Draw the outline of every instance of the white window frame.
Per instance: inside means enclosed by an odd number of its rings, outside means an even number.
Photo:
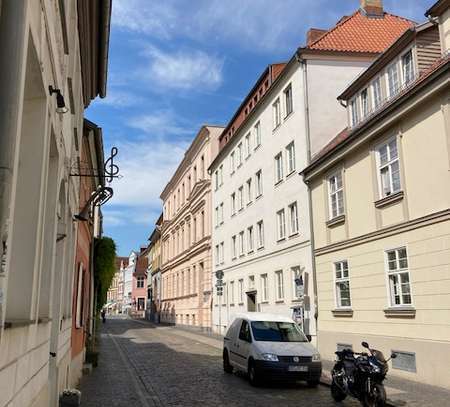
[[[235,157],[235,153],[233,150],[230,154],[230,174],[234,174],[236,168]]]
[[[297,286],[295,282],[296,278],[298,277],[298,278],[302,277],[303,279],[303,272],[302,268],[298,265],[297,265],[290,267],[292,279],[292,297],[295,302],[295,300],[299,300],[302,298],[297,295]],[[305,284],[305,281],[302,282]]]
[[[236,235],[235,235],[231,237],[232,241],[232,260],[237,258],[237,244]]]
[[[338,170],[327,177],[328,198],[329,210],[329,219],[331,220],[343,215],[345,212],[344,191],[343,170]],[[336,200],[336,212],[334,212],[333,205],[333,198],[337,199]],[[341,181],[341,186],[338,188],[338,177]],[[340,199],[341,197],[342,207],[339,206]],[[332,182],[333,178],[335,180],[334,184]],[[335,189],[333,189],[333,185],[335,185]]]
[[[219,170],[219,186],[222,186],[224,182],[223,179],[223,165],[224,164],[220,165]]]
[[[360,119],[359,120],[358,102],[357,97],[356,97],[352,99],[349,104],[351,121],[351,126],[354,127],[359,123]]]
[[[385,261],[386,281],[388,296],[388,302],[390,307],[413,307],[413,297],[411,279],[411,275],[409,271],[409,261],[408,250],[407,245],[388,249],[384,250]],[[403,289],[401,282],[399,286],[399,291],[400,303],[398,304],[395,303],[395,291],[391,281],[391,277],[396,276],[401,279],[401,275],[408,275],[408,281],[410,301],[409,303],[403,301]],[[396,268],[391,271],[389,263],[393,261],[395,262]],[[403,250],[406,252],[406,257],[401,258],[398,253]],[[391,261],[389,259],[389,253],[395,253],[395,259]],[[406,260],[406,267],[403,267],[400,262],[402,260]]]
[[[243,162],[243,156],[242,152],[243,148],[242,147],[242,142],[240,142],[237,147],[237,168],[240,168]]]
[[[243,304],[244,300],[244,281],[243,279],[239,279],[238,281],[239,299],[239,304]]]
[[[297,202],[292,202],[288,207],[289,214],[289,218],[290,236],[297,234],[299,231],[299,225],[298,210],[298,206]]]
[[[277,218],[277,239],[278,241],[282,240],[286,238],[286,223],[285,210],[284,208],[276,212]]]
[[[288,176],[294,172],[295,172],[296,168],[295,148],[295,144],[293,140],[292,142],[287,145],[286,148],[286,156],[287,164],[286,162],[287,168],[287,176]]]
[[[278,97],[272,105],[273,111],[273,131],[281,125],[281,111],[280,98]]]
[[[371,85],[372,91],[372,103],[374,107],[374,109],[376,109],[382,104],[383,96],[381,82],[381,77],[377,77],[377,78],[373,80]],[[378,93],[378,97],[377,99],[377,95]]]
[[[282,152],[277,153],[274,158],[275,164],[274,168],[275,172],[275,181],[274,183],[276,184],[280,183],[283,179],[284,175],[283,166],[283,156]]]
[[[258,170],[255,174],[256,195],[255,198],[257,198],[263,195],[263,187],[262,174],[262,170]]]
[[[239,234],[239,256],[244,256],[245,254],[245,244],[244,231],[241,231]]]
[[[246,181],[247,191],[247,205],[248,205],[253,202],[252,183],[252,178],[250,178]]]
[[[370,109],[370,108],[369,87],[363,89],[360,93],[359,97],[360,101],[361,113],[361,118],[363,119],[369,114],[370,110]],[[364,93],[366,95],[365,100],[363,97]]]
[[[245,157],[246,159],[250,157],[251,153],[251,135],[249,131],[245,137]]]
[[[389,97],[390,98],[398,94],[401,84],[401,72],[399,72],[399,61],[396,59],[394,62],[389,65],[386,69],[386,81],[387,93]],[[395,72],[390,70],[395,67],[396,77],[396,87],[395,89],[391,89],[390,82],[390,72]]]
[[[220,222],[219,221],[219,208],[217,205],[215,208],[215,227],[218,227]]]
[[[222,201],[219,206],[219,223],[220,225],[224,224],[224,204]]]
[[[375,150],[376,157],[377,175],[379,191],[379,195],[380,199],[390,196],[401,191],[402,190],[401,167],[399,147],[399,144],[397,136],[393,136],[377,146]],[[394,181],[392,167],[397,163],[398,165],[398,174],[399,186],[396,190],[394,187]],[[382,170],[387,168],[389,180],[389,190],[384,190]],[[381,155],[380,150],[384,147],[388,148],[387,149],[388,160],[385,164],[381,164]],[[390,143],[395,142],[397,154],[393,160],[391,157],[391,150]]]
[[[231,216],[234,216],[236,213],[236,193],[234,192],[230,195],[231,203]]]
[[[219,244],[215,245],[215,264],[217,267],[220,263],[220,257],[219,248]]]
[[[264,247],[264,224],[263,220],[261,220],[257,222],[257,249],[260,249]]]
[[[275,272],[275,283],[276,291],[275,289],[276,297],[276,301],[280,301],[284,299],[284,281],[283,270],[278,270],[276,271]]]
[[[351,296],[350,277],[349,273],[348,260],[341,260],[333,263],[333,276],[334,282],[335,304],[337,309],[350,309],[352,304]],[[343,305],[342,293],[339,285],[348,283],[348,287],[349,299],[348,297],[349,305]],[[341,274],[338,277],[338,271]]]
[[[254,150],[256,150],[261,144],[261,125],[259,121],[254,125],[255,139],[255,145]]]
[[[230,281],[229,286],[230,303],[230,305],[234,305],[235,300],[234,291],[234,281]]]
[[[219,250],[220,264],[223,264],[224,262],[224,242],[221,242],[220,245]]]
[[[283,92],[285,104],[285,119],[291,114],[293,113],[293,99],[292,84],[289,84],[284,90]]]
[[[243,198],[244,192],[244,188],[242,184],[238,189],[238,211],[239,211],[243,210],[244,206],[244,196]]]
[[[409,84],[414,80],[415,74],[415,67],[414,54],[412,48],[410,48],[400,56],[401,75],[402,77],[402,84],[408,85]],[[411,56],[411,62],[410,66],[411,68],[409,73],[410,75],[409,81],[406,80],[407,75],[406,74],[405,68],[404,61],[405,56],[407,55],[410,54]]]
[[[249,226],[247,229],[247,249],[248,253],[252,253],[254,250],[254,241],[253,226]]]
[[[268,280],[268,274],[266,273],[260,275],[261,291],[261,302],[268,302],[269,293]]]

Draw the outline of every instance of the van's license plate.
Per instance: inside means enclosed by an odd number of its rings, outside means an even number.
[[[289,371],[296,372],[307,372],[308,370],[308,366],[289,366],[288,369]]]

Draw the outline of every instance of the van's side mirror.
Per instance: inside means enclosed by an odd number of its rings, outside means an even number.
[[[397,354],[396,353],[392,353],[391,355],[391,359],[395,359],[397,356]]]
[[[369,349],[369,347],[368,343],[363,341],[362,344],[361,342],[362,347]]]

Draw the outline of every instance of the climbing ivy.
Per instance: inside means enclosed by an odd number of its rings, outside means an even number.
[[[115,271],[116,246],[114,240],[108,237],[103,237],[101,238],[95,239],[94,248],[94,281],[97,297],[96,306],[96,311],[99,312],[107,300],[107,292],[113,279]]]

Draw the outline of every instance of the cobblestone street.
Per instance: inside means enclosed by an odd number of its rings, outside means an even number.
[[[155,327],[146,323],[125,319],[109,319],[103,328],[101,338],[99,366],[91,374],[82,380],[82,407],[117,406],[203,406],[318,406],[333,406],[337,404],[332,401],[328,388],[320,386],[316,389],[311,389],[301,384],[289,386],[267,386],[260,388],[251,387],[245,377],[239,374],[227,375],[223,373],[220,350],[195,340],[195,335],[169,327]],[[357,406],[360,404],[348,399],[342,406]],[[208,389],[202,392],[198,389]]]

